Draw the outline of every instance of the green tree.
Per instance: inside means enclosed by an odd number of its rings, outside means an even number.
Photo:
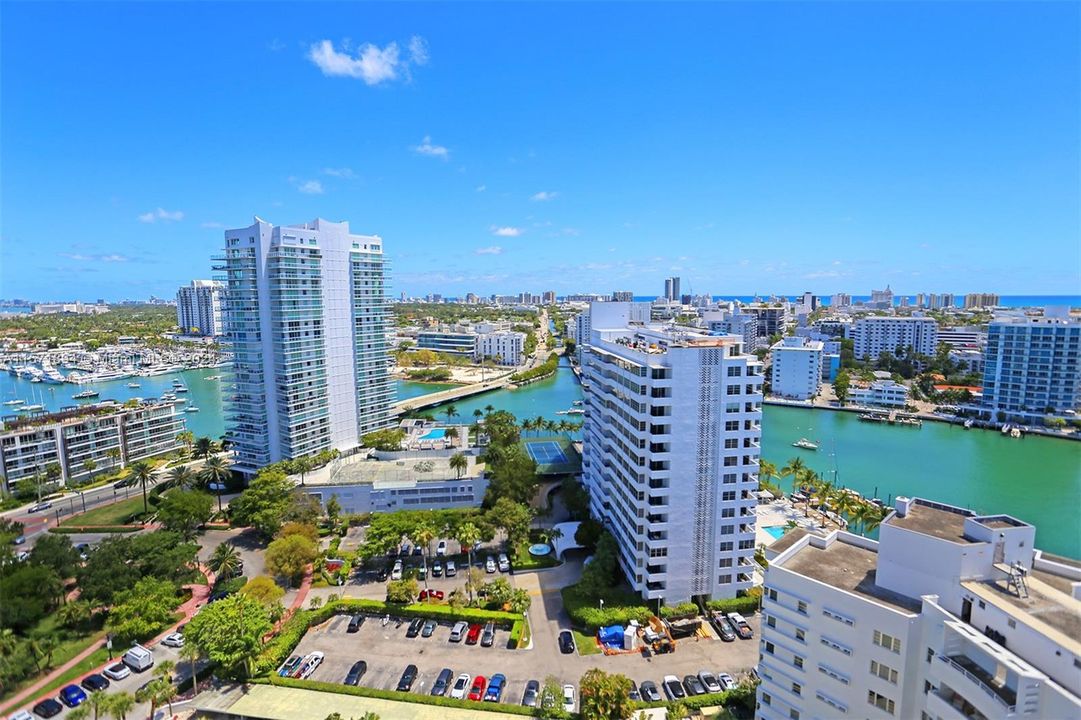
[[[305,485],[305,475],[313,469],[313,462],[311,457],[307,456],[302,456],[293,460],[293,464],[294,472],[299,473],[301,477],[301,486]]]
[[[196,481],[196,475],[187,465],[179,465],[170,471],[168,477],[168,486],[183,489],[190,488]]]
[[[65,720],[90,720],[92,710],[90,706],[84,703],[68,712],[65,716]]]
[[[840,370],[835,378],[833,385],[834,392],[839,402],[844,403],[847,399],[849,393],[851,381],[849,373],[845,370]]]
[[[476,544],[480,541],[481,537],[480,531],[474,523],[467,521],[459,525],[455,534],[455,538],[467,552],[469,568],[473,566],[473,554]]]
[[[103,710],[114,720],[126,720],[127,716],[134,708],[136,704],[136,699],[130,692],[119,692],[106,696],[109,698]]]
[[[110,696],[104,690],[97,690],[88,694],[87,700],[79,707],[86,707],[92,712],[94,720],[98,720],[104,714],[108,712],[107,710],[110,700]]]
[[[36,624],[57,602],[63,590],[61,580],[54,570],[48,567],[26,564],[20,564],[5,575],[0,582],[0,608],[4,608],[0,615],[0,626],[20,630],[24,630]]]
[[[57,619],[62,625],[68,628],[76,628],[87,625],[92,616],[92,609],[88,602],[81,600],[72,600],[62,605],[58,608],[56,613]]]
[[[548,676],[543,683],[539,696],[538,705],[538,716],[547,720],[565,720],[571,716],[562,706],[562,687],[557,679],[553,676]]]
[[[82,464],[84,469],[88,474],[87,484],[93,482],[93,474],[98,466],[97,462],[91,458],[86,458]]]
[[[185,444],[187,449],[188,456],[192,455],[193,444],[195,440],[195,437],[193,432],[189,430],[184,430],[176,435],[176,440]]]
[[[534,497],[538,483],[536,472],[536,464],[518,444],[490,447],[485,456],[489,478],[489,482],[484,501],[485,507],[492,507],[500,498],[507,498],[518,503],[529,503]]]
[[[192,684],[192,691],[194,695],[198,695],[197,663],[203,656],[203,652],[201,648],[190,636],[186,636],[184,645],[178,651],[179,658],[183,661],[190,663],[190,672]]]
[[[68,578],[73,576],[81,560],[79,553],[73,546],[69,538],[64,535],[58,535],[45,533],[40,536],[30,554],[29,563],[51,568],[60,578]]]
[[[597,667],[587,671],[582,677],[579,685],[580,705],[580,713],[582,720],[626,720],[632,717],[636,704],[630,697],[630,692],[633,686],[630,679],[620,674],[609,674]]]
[[[149,703],[150,708],[148,720],[153,720],[163,689],[164,682],[161,678],[157,678],[142,686],[136,691],[134,696],[137,703]]]
[[[282,614],[281,599],[285,592],[270,576],[262,575],[250,579],[239,591],[257,601],[269,610],[272,619],[277,619]]]
[[[411,603],[417,598],[419,591],[418,583],[414,578],[403,578],[402,580],[390,581],[387,586],[387,602],[396,603]]]
[[[590,498],[589,493],[582,483],[568,476],[562,483],[561,492],[564,506],[573,520],[581,521],[590,517]]]
[[[147,461],[138,461],[131,466],[131,475],[135,482],[141,486],[144,504],[144,514],[149,514],[149,508],[147,498],[147,487],[154,484],[156,480],[153,468]]]
[[[220,457],[216,457],[206,459],[200,473],[200,479],[208,485],[215,484],[215,491],[218,501],[218,511],[222,513],[222,505],[221,498],[222,488],[226,482],[231,476],[231,469],[225,460]]]
[[[363,446],[369,448],[381,451],[396,451],[401,450],[401,444],[404,439],[406,434],[404,430],[398,429],[384,429],[363,435],[361,441]]]
[[[259,472],[245,490],[230,503],[231,516],[234,524],[252,526],[265,538],[272,538],[281,527],[294,486],[281,469]]]
[[[215,549],[208,560],[207,565],[217,578],[230,578],[235,576],[239,570],[242,562],[239,551],[227,542],[223,542]]]
[[[175,586],[168,581],[151,578],[140,579],[132,589],[117,593],[115,602],[109,612],[106,626],[123,643],[141,640],[152,636],[173,622],[173,612],[178,603]]]
[[[200,437],[195,443],[195,447],[196,455],[204,458],[204,460],[208,460],[213,450],[213,441],[208,437]]]
[[[199,530],[212,516],[214,500],[210,495],[200,491],[194,491],[174,490],[163,497],[158,507],[158,519],[166,529],[176,532],[187,540],[194,538]]]
[[[113,467],[116,467],[120,460],[122,456],[120,449],[116,448],[109,448],[105,453],[106,457],[110,460]]]
[[[534,516],[530,507],[503,497],[496,502],[488,514],[490,522],[495,526],[503,529],[507,536],[508,542],[513,554],[519,546],[528,540],[530,525]]]
[[[327,517],[332,526],[337,526],[339,521],[342,508],[336,494],[332,494],[325,504],[325,509]]]
[[[316,545],[309,539],[300,535],[291,535],[277,539],[270,543],[266,551],[265,560],[267,570],[277,576],[284,577],[291,583],[295,583],[303,576],[308,565],[314,561],[318,553]]]
[[[455,470],[457,479],[461,479],[462,475],[468,468],[468,459],[463,453],[457,452],[450,457],[449,461],[449,465],[451,469]]]
[[[234,677],[244,677],[250,674],[252,660],[262,650],[262,639],[272,628],[269,613],[261,603],[244,594],[236,593],[205,607],[190,621],[185,629],[185,636],[201,648],[210,661],[218,664],[224,674]]]

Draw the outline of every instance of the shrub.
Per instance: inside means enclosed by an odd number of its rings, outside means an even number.
[[[633,619],[644,625],[653,614],[647,606],[634,604],[641,599],[636,595],[616,590],[609,590],[598,597],[588,596],[581,592],[577,586],[568,586],[561,591],[564,606],[574,625],[591,634],[596,632],[599,628],[611,625],[627,625]],[[604,599],[605,603],[603,611],[599,606],[599,599]]]
[[[247,576],[240,576],[217,582],[214,587],[214,592],[224,592],[228,594],[232,594],[237,592],[247,584],[248,580]]]
[[[730,599],[712,600],[705,603],[710,610],[725,612],[735,612],[743,614],[751,614],[756,613],[760,605],[761,596],[762,592],[761,587],[754,587],[743,595],[739,597]]]
[[[673,619],[697,616],[699,609],[694,603],[689,602],[685,602],[672,606],[662,606],[659,615],[664,619]]]

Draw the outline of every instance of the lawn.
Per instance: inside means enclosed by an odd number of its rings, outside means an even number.
[[[97,525],[123,525],[138,522],[143,516],[143,500],[141,492],[127,499],[111,504],[94,508],[84,513],[67,518],[61,523],[61,527],[77,527]]]
[[[513,563],[515,571],[549,568],[559,566],[562,562],[556,558],[554,552],[540,556],[534,556],[530,554],[528,549],[530,544],[544,542],[541,531],[534,529],[530,531],[530,540],[517,546]]]
[[[58,644],[52,655],[50,667],[59,667],[80,653],[87,647],[96,643],[103,643],[105,634],[102,628],[103,615],[99,614],[95,615],[93,624],[89,630],[75,631],[60,626],[56,618],[56,614],[52,613],[41,620],[38,625],[27,632],[26,636],[35,635],[50,636],[57,639]],[[8,697],[37,681],[38,675],[27,678],[11,688],[6,688],[3,697]]]
[[[599,654],[602,652],[598,644],[595,636],[584,634],[576,629],[572,629],[576,646],[580,655],[585,656]]]

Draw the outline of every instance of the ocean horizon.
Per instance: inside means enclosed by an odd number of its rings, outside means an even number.
[[[1000,295],[1000,307],[1016,308],[1058,306],[1081,307],[1081,295]],[[744,303],[748,303],[764,296],[744,295],[712,295],[714,301],[730,301],[734,300]],[[644,296],[634,296],[634,301],[652,302],[661,296]],[[851,295],[853,302],[870,301],[871,295]],[[828,306],[830,302],[830,295],[818,295],[823,306]],[[802,295],[778,296],[789,300],[795,300]],[[914,301],[915,295],[895,295],[895,302],[901,297],[908,297]],[[955,299],[963,302],[964,294],[955,294]]]

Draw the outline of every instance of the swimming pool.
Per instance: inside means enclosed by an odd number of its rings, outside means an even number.
[[[421,440],[429,440],[440,439],[444,438],[446,432],[446,428],[437,428],[431,430],[424,435],[419,438]]]
[[[776,539],[780,539],[785,533],[788,527],[784,526],[764,526],[763,529],[769,534]]]

